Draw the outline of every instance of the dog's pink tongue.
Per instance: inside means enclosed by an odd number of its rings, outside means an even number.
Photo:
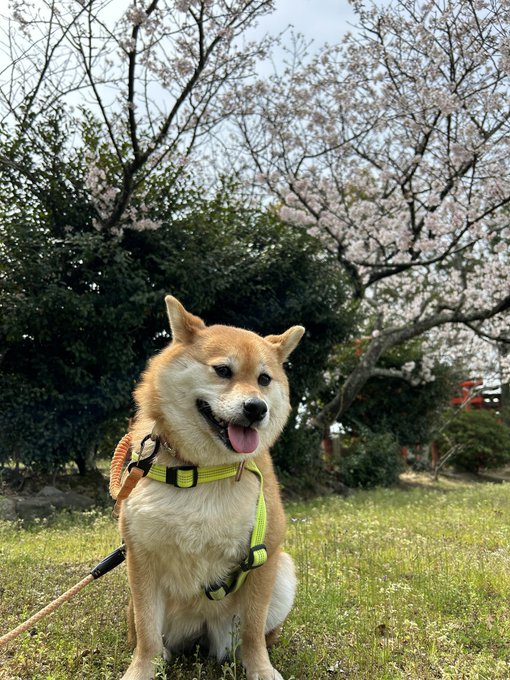
[[[259,436],[257,431],[249,427],[244,427],[230,423],[228,426],[228,434],[230,442],[235,451],[239,453],[252,453],[257,447],[259,443]]]

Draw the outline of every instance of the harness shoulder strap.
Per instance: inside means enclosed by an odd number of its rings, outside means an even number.
[[[259,477],[260,487],[255,522],[251,535],[249,552],[247,558],[240,563],[239,568],[226,579],[222,583],[214,585],[209,588],[205,589],[206,596],[210,599],[215,601],[224,599],[228,594],[236,592],[240,589],[247,577],[250,571],[261,566],[266,562],[268,557],[266,546],[264,542],[265,538],[267,521],[267,515],[265,499],[263,491],[263,477],[255,462],[249,460],[245,467]]]

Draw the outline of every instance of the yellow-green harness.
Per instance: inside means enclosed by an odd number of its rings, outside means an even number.
[[[238,568],[222,582],[205,588],[205,593],[210,600],[221,600],[229,594],[237,591],[243,584],[250,571],[264,564],[267,560],[267,550],[264,543],[267,523],[266,506],[263,490],[263,476],[254,461],[250,460],[245,463],[244,468],[255,474],[259,478],[260,486],[254,527],[251,534],[249,552],[247,558],[240,563]],[[193,488],[198,484],[207,483],[237,476],[239,471],[239,464],[227,464],[210,467],[180,466],[170,467],[160,464],[153,464],[147,465],[144,459],[139,460],[139,454],[131,453],[132,465],[143,467],[146,476],[157,481],[169,484],[181,489]]]

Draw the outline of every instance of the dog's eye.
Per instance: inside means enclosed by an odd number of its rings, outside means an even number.
[[[213,366],[214,369],[217,375],[222,378],[228,379],[232,377],[233,373],[231,369],[228,365],[220,365],[216,366]]]
[[[268,374],[264,373],[263,373],[259,376],[258,381],[259,385],[264,387],[269,385],[270,384],[272,379]]]

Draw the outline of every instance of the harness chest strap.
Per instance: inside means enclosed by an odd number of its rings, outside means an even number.
[[[264,564],[267,560],[267,550],[264,543],[267,523],[267,516],[265,499],[263,489],[263,476],[255,462],[250,460],[245,463],[245,468],[256,475],[259,480],[260,486],[254,527],[251,534],[249,552],[247,558],[241,562],[238,569],[231,574],[222,582],[206,588],[205,593],[210,600],[221,600],[229,594],[237,591],[243,584],[250,571]],[[193,488],[198,484],[206,483],[234,477],[238,474],[238,464],[227,464],[204,468],[200,468],[193,466],[183,466],[169,467],[159,464],[144,465],[144,459],[140,460],[138,454],[132,453],[130,466],[142,468],[145,476],[160,482],[170,484],[178,488],[185,489]]]

